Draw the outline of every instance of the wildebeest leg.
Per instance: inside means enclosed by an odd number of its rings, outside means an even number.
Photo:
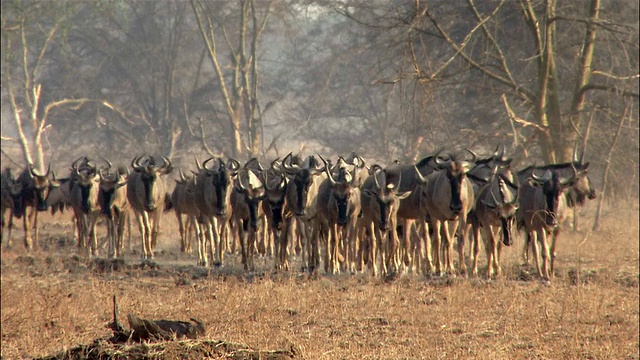
[[[434,236],[434,240],[432,246],[434,250],[433,254],[434,256],[434,261],[437,275],[442,275],[443,271],[442,270],[442,263],[441,238],[441,228],[442,222],[438,220],[433,221],[434,230],[433,232]]]
[[[33,215],[34,217],[35,207],[32,211],[23,215],[24,227],[24,242],[25,248],[29,251],[33,250],[33,244],[31,230],[31,222]],[[26,209],[25,212],[26,212],[30,210]]]
[[[279,242],[280,247],[279,254],[279,258],[276,258],[276,269],[281,269],[287,271],[289,270],[288,261],[288,241],[292,224],[295,219],[293,218],[289,218],[287,219],[283,219]]]
[[[523,265],[528,265],[529,263],[529,253],[531,249],[532,246],[534,246],[532,243],[531,234],[530,232],[526,232],[525,239],[524,248],[523,246],[522,255]]]
[[[369,259],[370,263],[369,266],[372,270],[373,276],[377,276],[378,271],[377,264],[377,245],[378,241],[377,236],[377,226],[372,222],[369,226],[370,238]]]
[[[545,229],[539,229],[538,232],[538,238],[541,238],[542,252],[543,267],[544,279],[548,281],[550,278],[549,273],[550,255],[549,242],[548,244],[547,233]]]
[[[207,247],[208,237],[211,233],[211,226],[209,222],[199,218],[198,222],[201,228],[200,233],[198,237],[198,266],[208,266],[208,251]]]
[[[148,213],[144,211],[140,214],[142,225],[142,233],[143,259],[153,259],[153,250],[151,244],[151,230]]]
[[[225,228],[226,219],[213,216],[212,221],[212,227],[211,231],[212,237],[211,236],[212,241],[210,245],[211,250],[211,254],[212,264],[215,266],[221,266],[222,264],[223,255],[224,251],[223,247],[222,234]]]
[[[155,210],[151,215],[150,213],[151,229],[151,248],[154,252],[155,251],[157,244],[158,239],[158,235],[160,231],[160,217],[161,213],[159,210]],[[151,255],[153,256],[153,251]]]
[[[472,262],[472,275],[477,277],[478,271],[477,267],[479,254],[480,250],[480,226],[474,223],[472,226],[473,244],[470,246],[472,254],[471,258]],[[486,241],[483,236],[484,241]],[[486,244],[485,247],[486,249]]]
[[[93,214],[88,215],[89,227],[89,238],[91,239],[91,243],[90,252],[91,256],[97,256],[98,250],[98,248],[97,235],[95,230],[98,217],[97,214]]]
[[[33,227],[35,235],[34,238],[33,248],[37,250],[40,249],[39,234],[38,217],[39,211],[36,209],[34,209],[34,215],[32,227]]]
[[[181,245],[181,251],[182,253],[186,253],[186,247],[185,232],[182,214],[176,209],[175,213],[179,228],[180,241]]]
[[[551,247],[550,251],[551,253],[551,261],[550,274],[551,278],[553,278],[555,274],[555,267],[554,265],[556,257],[556,252],[557,238],[560,233],[561,229],[558,225],[558,227],[554,228],[550,235]]]
[[[493,259],[494,253],[495,239],[492,232],[489,228],[483,227],[481,231],[481,235],[484,243],[487,265],[486,276],[489,281],[493,275]]]
[[[248,259],[248,251],[249,251],[246,237],[248,226],[248,221],[241,220],[240,218],[239,223],[233,224],[236,228],[238,238],[240,242],[241,252],[241,261],[243,265],[245,271],[249,269],[249,265],[247,261]]]
[[[543,278],[543,274],[539,258],[539,248],[537,231],[534,230],[527,234],[527,238],[530,240],[533,247],[533,255],[535,259],[536,266],[538,274],[541,278]]]
[[[340,273],[339,266],[340,242],[340,237],[338,229],[336,224],[331,225],[331,235],[328,239],[331,243],[330,247],[332,252],[331,257],[331,270],[333,274]]]
[[[392,255],[388,253],[388,245],[390,232],[396,230],[388,228],[388,229],[383,231],[378,227],[376,227],[377,236],[378,242],[378,247],[380,256],[381,267],[381,271],[384,275],[388,274],[387,262],[385,260]]]
[[[464,249],[465,243],[467,239],[468,233],[468,227],[465,218],[461,217],[458,223],[458,233],[459,233],[457,246],[458,250],[460,274],[465,275],[467,274],[467,268],[466,261],[464,253]]]

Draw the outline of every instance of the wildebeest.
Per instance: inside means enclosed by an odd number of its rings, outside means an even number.
[[[430,222],[433,226],[433,243],[435,259],[434,260],[437,274],[442,272],[442,264],[444,256],[445,267],[450,274],[455,272],[452,256],[453,244],[453,235],[458,231],[458,249],[460,273],[466,273],[466,266],[464,256],[464,242],[467,230],[466,218],[474,201],[474,195],[472,185],[465,175],[477,157],[472,153],[474,157],[471,161],[458,160],[452,155],[448,161],[442,160],[436,156],[434,160],[443,170],[436,171],[426,177],[417,172],[421,185],[420,201],[423,202]],[[441,250],[441,237],[444,237],[443,247]]]
[[[155,158],[151,156],[148,157],[141,163],[143,156],[138,156],[132,160],[131,165],[134,171],[129,176],[127,180],[127,199],[136,217],[142,237],[142,259],[153,259],[154,255],[153,253],[157,240],[161,211],[161,207],[165,193],[165,187],[164,180],[162,176],[171,173],[173,168],[170,160],[162,155],[162,166],[157,166]]]
[[[97,166],[88,164],[81,171],[74,162],[72,165],[72,178],[70,192],[70,201],[76,218],[79,237],[79,244],[86,246],[88,255],[97,255],[98,248],[97,237],[95,231],[96,223],[100,214],[100,205],[98,202],[99,185],[100,181],[98,174]]]
[[[280,248],[279,252],[280,258],[276,260],[276,268],[287,270],[289,269],[287,256],[288,234],[294,220],[297,221],[297,225],[303,227],[300,229],[303,237],[303,268],[313,271],[319,266],[319,250],[317,246],[317,242],[311,239],[311,221],[316,215],[316,197],[319,186],[326,176],[323,168],[313,156],[308,157],[301,166],[291,163],[291,152],[283,160],[282,164],[285,171],[290,178],[287,184],[283,228],[280,235]]]
[[[258,218],[262,215],[258,213],[261,210],[260,203],[264,197],[265,191],[263,183],[247,163],[243,168],[238,171],[231,196],[232,220],[237,231],[241,246],[242,260],[245,270],[253,271],[255,268],[253,259],[258,229]]]
[[[127,169],[118,169],[114,172],[110,171],[111,163],[108,161],[108,169],[99,169],[99,184],[98,201],[101,211],[99,212],[107,218],[108,238],[108,257],[117,258],[121,255],[120,251],[124,248],[123,242],[125,225],[129,217],[129,207],[126,192],[127,174],[122,172]]]
[[[337,273],[341,270],[339,262],[349,264],[351,260],[351,247],[354,241],[357,218],[360,211],[360,191],[357,179],[357,169],[355,165],[350,172],[344,165],[330,170],[329,163],[319,155],[325,166],[325,173],[328,177],[319,185],[317,196],[317,215],[315,219],[312,240],[319,241],[320,235],[325,235],[325,265],[325,273]],[[331,172],[335,172],[335,177]]]
[[[375,277],[378,273],[378,255],[379,253],[383,271],[386,274],[393,261],[395,252],[398,245],[398,236],[395,230],[397,222],[397,213],[401,200],[411,195],[412,191],[398,192],[399,184],[402,180],[402,172],[388,172],[375,164],[370,169],[370,174],[361,186],[361,204],[362,216],[359,220],[360,245],[356,247],[359,253],[358,258],[359,263],[357,267],[361,269],[366,257]],[[366,231],[369,235],[369,245],[364,247]],[[386,241],[387,237],[391,237],[390,242]],[[365,248],[369,250],[365,253]]]
[[[232,176],[235,176],[240,167],[238,161],[230,158],[226,164],[223,159],[212,157],[202,162],[202,169],[196,177],[195,194],[196,203],[197,207],[200,212],[201,230],[201,236],[202,246],[205,250],[202,265],[208,265],[208,254],[210,251],[213,264],[220,266],[222,265],[224,253],[222,248],[225,231],[230,215],[230,198],[231,194],[230,190],[232,183]],[[211,167],[207,166],[210,162],[214,162]]]
[[[487,279],[491,278],[494,272],[500,276],[502,272],[500,262],[500,251],[502,247],[498,240],[501,234],[503,244],[510,247],[513,242],[513,227],[515,223],[516,212],[518,207],[518,186],[516,178],[509,169],[503,169],[479,190],[476,196],[475,214],[478,227],[473,231],[481,231],[487,258]],[[472,261],[472,274],[477,276],[477,264],[479,248],[478,243],[478,233],[474,238],[474,255]]]
[[[0,212],[1,216],[0,221],[0,244],[3,242],[4,228],[8,226],[7,237],[7,246],[11,248],[11,232],[13,225],[13,202],[11,194],[12,190],[12,187],[15,187],[15,180],[11,168],[6,167],[0,175]]]
[[[415,266],[417,272],[432,272],[433,270],[431,243],[428,239],[426,219],[428,214],[424,202],[421,197],[421,191],[417,188],[422,186],[420,179],[442,168],[434,160],[440,156],[443,149],[439,149],[434,156],[428,156],[413,164],[398,164],[392,165],[386,168],[386,173],[398,176],[403,180],[398,185],[397,191],[401,193],[410,192],[409,196],[401,200],[397,211],[398,223],[402,222],[403,236],[402,249],[404,264],[412,268]],[[419,227],[422,231],[415,243],[411,244],[411,229],[415,222],[418,222]],[[423,244],[425,248],[426,258],[424,262],[421,257]]]
[[[38,212],[45,211],[48,209],[47,197],[51,189],[60,185],[55,178],[55,174],[52,173],[50,165],[48,167],[47,172],[43,175],[37,172],[34,165],[28,164],[11,186],[12,189],[11,194],[13,206],[13,216],[19,219],[24,216],[24,243],[27,250],[33,250],[34,244],[31,232],[32,228],[35,230],[35,247],[39,243]],[[53,178],[48,178],[51,174]]]
[[[265,188],[265,196],[262,202],[262,208],[266,218],[268,229],[270,233],[270,240],[268,246],[275,258],[279,260],[279,252],[280,248],[279,243],[280,233],[283,221],[283,211],[285,203],[285,197],[288,179],[283,173],[280,167],[279,159],[275,159],[271,164],[270,168],[263,171],[264,184]]]
[[[192,253],[192,247],[189,235],[190,232],[194,231],[197,239],[200,237],[200,228],[197,219],[200,214],[196,204],[195,193],[195,176],[186,176],[181,170],[179,171],[180,179],[175,180],[176,184],[171,194],[165,194],[165,212],[173,209],[178,222],[181,247],[181,252],[189,254]],[[199,261],[198,265],[202,265],[201,261],[204,259],[199,249]]]
[[[535,175],[535,167],[530,167],[517,173],[521,181],[519,196],[520,206],[517,213],[517,220],[518,228],[525,230],[527,239],[526,244],[532,244],[538,272],[543,281],[548,281],[553,273],[553,258],[551,258],[548,237],[559,225],[561,218],[566,210],[566,195],[568,188],[575,185],[578,179],[575,167],[571,164],[573,174],[569,177],[562,175],[559,170],[552,168],[547,168],[542,176]],[[541,269],[538,257],[538,241],[542,246],[542,257],[543,265]],[[555,252],[555,243],[552,239],[551,251]],[[530,174],[528,178],[524,178],[525,170]],[[548,268],[551,261],[551,269]]]

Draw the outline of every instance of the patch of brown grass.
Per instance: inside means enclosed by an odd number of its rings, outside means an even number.
[[[605,218],[599,231],[591,233],[583,244],[585,233],[564,232],[558,248],[557,277],[550,286],[541,285],[532,269],[530,279],[522,279],[523,268],[519,265],[522,240],[503,251],[504,278],[488,282],[480,279],[426,279],[408,274],[388,282],[365,275],[320,276],[312,279],[302,274],[270,274],[272,260],[257,261],[263,273],[246,275],[239,269],[237,256],[229,256],[230,264],[221,269],[204,270],[193,266],[195,259],[178,254],[176,235],[169,236],[175,225],[164,226],[161,246],[165,246],[165,254],[158,256],[158,268],[141,268],[135,256],[127,258],[126,265],[113,269],[71,254],[74,249],[62,248],[28,255],[19,249],[3,251],[1,260],[2,358],[11,359],[47,356],[110,336],[112,294],[117,294],[121,316],[131,313],[144,318],[186,320],[194,316],[206,322],[207,331],[203,341],[224,341],[262,350],[295,349],[300,357],[311,359],[489,358],[498,359],[550,358],[555,359],[638,359],[639,341],[638,248],[639,244],[638,211],[636,206],[624,214]],[[57,235],[66,228],[50,225],[42,231]],[[181,345],[164,343],[158,346],[164,350]],[[591,224],[583,219],[581,226],[586,230]]]

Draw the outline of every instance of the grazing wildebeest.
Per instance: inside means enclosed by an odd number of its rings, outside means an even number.
[[[211,157],[203,162],[202,169],[196,177],[195,193],[196,205],[200,212],[201,232],[200,240],[204,243],[198,245],[205,250],[201,265],[208,266],[208,253],[210,253],[213,264],[217,266],[221,266],[223,261],[224,252],[222,248],[226,227],[230,217],[230,202],[232,179],[231,177],[236,175],[240,167],[238,161],[230,158],[226,164],[223,159]],[[213,161],[213,165],[210,167],[206,165]]]
[[[375,277],[378,273],[378,255],[379,253],[384,275],[388,273],[389,267],[398,265],[393,265],[396,249],[398,245],[398,235],[395,230],[397,223],[397,213],[401,200],[411,195],[412,191],[398,192],[399,186],[402,180],[402,172],[389,172],[374,164],[370,169],[370,173],[361,186],[361,205],[362,215],[358,222],[360,244],[355,246],[358,252],[357,260],[358,260],[357,268],[361,270],[366,259]],[[369,236],[369,245],[365,246],[365,239],[367,231]],[[387,237],[391,237],[390,241],[386,241]],[[365,254],[365,248],[369,250]]]
[[[127,175],[120,172],[127,169],[118,169],[114,172],[109,171],[112,163],[108,162],[108,169],[99,169],[99,180],[100,178],[98,197],[98,201],[101,211],[99,212],[107,218],[108,238],[108,256],[112,258],[117,258],[121,255],[120,251],[124,248],[124,233],[125,225],[129,217],[129,207],[126,193]]]
[[[138,156],[132,160],[131,165],[134,171],[129,176],[127,180],[127,198],[130,206],[136,217],[142,237],[142,259],[153,259],[154,255],[153,252],[157,241],[157,237],[159,230],[159,223],[161,212],[161,206],[165,193],[165,187],[164,180],[162,176],[171,173],[173,168],[169,159],[162,156],[162,166],[157,166],[154,157],[150,156],[141,163],[141,159],[145,156]]]
[[[319,185],[317,196],[317,215],[313,224],[313,231],[316,236],[312,236],[313,241],[318,241],[322,234],[327,238],[322,240],[325,245],[325,273],[340,273],[340,262],[349,264],[351,260],[351,248],[354,242],[357,218],[360,212],[360,191],[357,179],[357,166],[350,171],[345,167],[334,168],[335,178],[326,160],[318,155],[325,165],[325,171],[327,178]]]
[[[500,252],[502,247],[498,239],[502,235],[504,245],[511,246],[513,237],[512,231],[518,206],[518,189],[517,180],[509,169],[503,169],[478,191],[476,198],[475,214],[478,228],[473,231],[481,230],[484,243],[488,265],[487,270],[487,278],[490,279],[495,271],[498,276],[502,274],[500,263]],[[472,274],[477,276],[477,265],[479,246],[474,244],[474,254],[472,262]],[[478,241],[477,233],[473,242]]]
[[[243,168],[238,171],[234,184],[234,188],[230,199],[232,214],[231,218],[237,231],[240,242],[242,255],[242,262],[245,270],[253,271],[255,268],[253,259],[258,228],[258,218],[262,215],[258,213],[261,210],[260,203],[264,197],[265,193],[264,185],[253,170],[249,166],[248,162]]]
[[[517,212],[517,220],[518,228],[526,230],[527,244],[532,243],[538,273],[544,282],[548,281],[553,273],[553,258],[551,258],[548,237],[558,226],[567,206],[566,199],[566,194],[569,188],[575,185],[579,179],[577,169],[571,164],[572,173],[570,177],[562,175],[559,170],[552,167],[545,169],[542,176],[537,176],[535,167],[529,167],[517,173],[521,183],[519,197],[520,206]],[[542,256],[543,266],[541,270],[538,256],[538,241],[542,246]],[[524,177],[525,171],[529,172],[529,177]],[[551,248],[556,247],[552,240]],[[551,269],[548,268],[551,261]]]
[[[35,245],[37,248],[39,241],[38,216],[38,212],[45,211],[48,209],[47,197],[51,189],[60,186],[52,172],[49,165],[46,173],[42,175],[36,171],[34,165],[28,164],[15,181],[10,186],[13,205],[13,216],[19,219],[23,217],[25,234],[24,243],[27,250],[34,250],[34,245],[31,232],[32,227],[35,231]],[[52,176],[51,180],[49,177],[50,173]]]

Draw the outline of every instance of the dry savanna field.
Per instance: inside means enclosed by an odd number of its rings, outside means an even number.
[[[491,281],[465,277],[429,279],[410,274],[384,280],[365,274],[309,277],[298,272],[272,273],[272,259],[258,259],[259,272],[247,274],[242,270],[237,256],[229,256],[224,268],[206,269],[196,267],[196,257],[180,254],[175,218],[167,214],[162,228],[155,267],[140,267],[139,252],[127,254],[124,264],[104,267],[99,259],[87,259],[73,248],[62,245],[72,237],[70,215],[43,215],[40,250],[29,254],[20,247],[21,230],[14,230],[14,247],[8,251],[3,245],[1,260],[2,359],[14,359],[51,356],[55,358],[237,358],[374,359],[447,359],[466,358],[489,359],[639,359],[639,346],[639,230],[638,203],[607,204],[599,231],[590,233],[566,231],[562,236],[558,251],[556,277],[548,287],[536,279],[534,267],[521,267],[519,257],[523,241],[520,235],[513,246],[503,250],[504,277]],[[193,316],[205,322],[206,332],[204,338],[156,343],[113,345],[104,341],[112,335],[106,326],[112,319],[112,295],[117,295],[121,321],[126,328],[127,313],[149,319],[187,320]],[[584,230],[591,228],[596,203],[591,203],[582,211],[581,226]],[[139,234],[134,230],[134,250],[139,248]]]

